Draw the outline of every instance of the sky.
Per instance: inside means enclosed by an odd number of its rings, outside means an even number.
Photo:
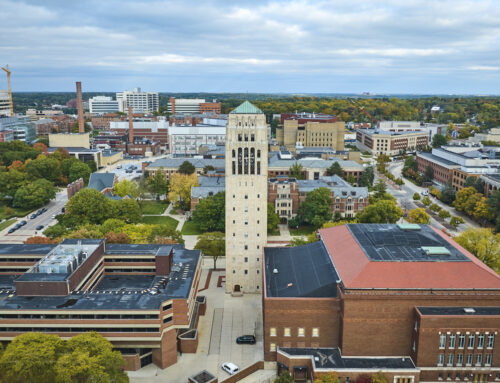
[[[0,0],[0,64],[11,67],[13,91],[74,91],[76,81],[82,81],[83,91],[120,91],[137,87],[150,91],[170,92],[350,93],[407,94],[500,94],[500,0],[391,0],[379,1],[357,0],[319,1],[207,0],[154,1],[78,0]],[[1,72],[0,88],[6,88],[6,79]]]

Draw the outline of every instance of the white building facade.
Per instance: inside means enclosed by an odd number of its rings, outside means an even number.
[[[107,113],[114,113],[119,111],[119,103],[117,100],[113,100],[112,97],[102,96],[97,96],[89,99],[89,107],[90,111],[93,115],[97,115]]]
[[[205,103],[205,99],[183,99],[171,98],[167,105],[167,111],[172,114],[172,101],[175,103],[174,108],[174,113],[189,114],[196,114],[200,113],[200,104]]]
[[[210,144],[215,145],[224,143],[226,139],[226,127],[214,126],[205,126],[199,125],[197,126],[173,126],[169,128],[169,145],[171,154],[175,157],[195,155],[199,153],[199,146]]]
[[[132,91],[127,91],[116,93],[116,100],[118,101],[119,107],[119,112],[127,112],[128,107],[131,106],[134,113],[142,113],[151,114],[159,111],[159,92],[143,92],[140,88],[136,88]]]
[[[8,90],[0,90],[0,116],[10,116],[10,100]]]
[[[226,293],[238,294],[245,293],[260,293],[265,288],[262,284],[262,259],[263,249],[267,241],[267,167],[268,161],[267,128],[265,116],[261,111],[246,100],[229,114],[226,135],[226,191],[225,195],[226,199]]]

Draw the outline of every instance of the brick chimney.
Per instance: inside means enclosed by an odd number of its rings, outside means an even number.
[[[76,82],[77,104],[78,114],[78,119],[79,133],[84,133],[85,131],[84,125],[85,123],[84,119],[83,106],[82,97],[81,82],[77,81],[79,82]]]
[[[133,110],[131,106],[129,106],[128,109],[129,128],[129,133],[128,131],[129,137],[129,143],[133,143],[134,141],[133,122]]]
[[[175,97],[171,97],[170,99],[171,109],[171,114],[175,114]]]

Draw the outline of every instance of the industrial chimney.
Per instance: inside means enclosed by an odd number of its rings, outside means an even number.
[[[133,113],[132,111],[133,109],[130,105],[128,108],[129,130],[129,143],[131,143],[131,145],[134,141],[133,122]]]
[[[171,107],[171,114],[175,114],[175,99],[176,101],[175,97],[171,97],[169,101],[170,101]]]
[[[81,82],[77,81],[79,82],[76,82],[77,104],[78,112],[78,119],[79,133],[83,133],[85,132],[84,123],[85,123],[84,119],[83,106],[82,97]]]

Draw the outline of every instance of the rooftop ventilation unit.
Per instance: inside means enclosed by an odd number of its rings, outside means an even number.
[[[463,309],[465,313],[471,313],[471,314],[476,312],[474,308],[465,308]]]
[[[438,246],[434,247],[435,246],[424,246],[420,248],[426,253],[426,254],[430,256],[447,255],[451,255],[450,251],[447,248]]]
[[[398,227],[402,230],[421,230],[421,229],[420,225],[416,224],[406,223],[402,223],[404,224],[398,224]]]
[[[278,274],[278,269],[274,268],[276,269],[273,269],[273,274]]]

